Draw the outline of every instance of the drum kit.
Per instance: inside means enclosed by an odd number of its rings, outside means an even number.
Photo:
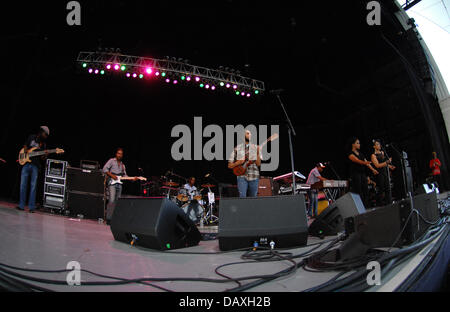
[[[172,172],[173,171],[167,171],[164,177],[163,175],[158,182],[153,181],[149,182],[152,186],[157,183],[159,186],[159,194],[147,194],[150,195],[161,195],[176,203],[187,215],[192,221],[198,225],[207,225],[218,221],[218,217],[213,214],[213,211],[215,207],[215,199],[214,194],[211,189],[213,189],[217,185],[206,183],[207,184],[202,184],[200,190],[199,190],[193,185],[187,183],[183,185],[171,179],[189,181],[187,179]]]

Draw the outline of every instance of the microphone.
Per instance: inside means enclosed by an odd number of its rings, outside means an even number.
[[[285,89],[277,89],[275,90],[270,90],[269,93],[272,94],[278,95],[279,94],[285,91],[283,90]]]

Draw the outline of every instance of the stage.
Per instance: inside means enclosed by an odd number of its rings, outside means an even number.
[[[33,270],[65,270],[70,260],[79,262],[82,270],[129,280],[146,277],[166,279],[173,279],[177,278],[227,280],[215,273],[215,268],[224,264],[244,261],[240,258],[244,251],[220,252],[217,239],[202,240],[198,246],[170,251],[159,251],[146,249],[115,241],[108,225],[91,220],[73,218],[42,212],[30,213],[14,209],[16,204],[0,202],[0,262],[5,270],[37,278],[60,281],[59,285],[27,280],[27,282],[53,291],[86,292],[110,291],[115,292],[156,292],[168,290],[178,292],[220,292],[240,286],[235,282],[187,281],[167,281],[151,282],[152,286],[135,283],[116,285],[86,285],[87,282],[111,282],[116,280],[101,277],[81,271],[81,286],[70,286],[66,284],[67,271],[55,273],[22,271],[5,267],[6,265]],[[443,231],[439,236],[422,248],[418,252],[382,278],[382,285],[371,287],[366,291],[394,291],[423,264],[423,260],[440,255],[439,269],[444,272],[449,260],[449,241],[446,236],[448,231]],[[294,292],[303,291],[328,281],[337,275],[339,271],[317,272],[306,271],[300,266],[294,273],[272,280],[248,290],[254,292]],[[227,266],[220,269],[220,273],[235,278],[249,276],[274,274],[287,269],[293,264],[288,261],[273,261],[245,263]],[[309,235],[308,246],[286,250],[295,255],[314,249],[318,251],[325,247],[335,236],[326,237],[322,240]],[[212,238],[218,227],[205,227],[201,229],[205,239]],[[242,280],[243,285],[254,280]],[[294,260],[298,263],[301,257]],[[348,272],[340,278],[352,273]]]

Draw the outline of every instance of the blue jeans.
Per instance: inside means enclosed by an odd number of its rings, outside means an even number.
[[[106,218],[107,220],[111,220],[114,210],[117,200],[121,197],[122,189],[122,185],[118,183],[117,184],[108,186],[109,194],[109,198],[107,206]]]
[[[308,194],[309,198],[308,215],[308,216],[312,217],[312,216],[316,217],[318,212],[318,193],[315,191],[309,191]]]
[[[238,178],[237,176],[237,186],[239,193],[239,197],[247,197],[247,192],[249,197],[256,197],[258,191],[259,179],[257,179],[252,181],[248,181],[244,178],[246,177],[239,176]]]
[[[36,190],[38,174],[38,168],[35,164],[28,163],[23,166],[21,173],[20,195],[19,208],[24,209],[26,201],[27,194],[28,182],[30,176],[30,182],[29,205],[29,210],[34,210],[35,208],[36,194]]]

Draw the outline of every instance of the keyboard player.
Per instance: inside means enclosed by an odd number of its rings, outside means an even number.
[[[310,185],[310,186],[318,182],[322,181],[326,181],[327,179],[321,176],[321,174],[326,166],[322,163],[318,163],[310,172],[307,179],[306,184]],[[315,189],[311,188],[308,192],[309,201],[308,210],[308,216],[312,218],[313,218],[317,217],[318,199],[318,189]]]

